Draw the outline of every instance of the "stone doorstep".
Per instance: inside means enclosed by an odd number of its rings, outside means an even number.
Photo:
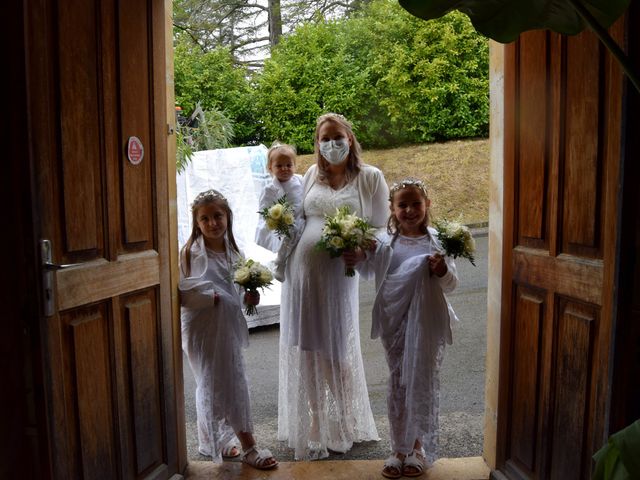
[[[226,461],[221,464],[204,461],[190,461],[185,476],[186,480],[255,480],[259,479],[288,480],[372,480],[385,479],[381,474],[383,460],[320,460],[322,461],[281,462],[277,468],[265,471],[257,470],[243,464],[239,461]],[[489,480],[490,470],[482,457],[468,457],[466,458],[445,458],[437,460],[432,467],[423,475],[417,478],[425,480]]]

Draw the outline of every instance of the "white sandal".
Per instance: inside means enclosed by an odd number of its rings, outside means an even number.
[[[425,469],[426,463],[422,450],[414,450],[404,458],[404,464],[402,474],[407,477],[417,477],[423,474]],[[413,471],[407,471],[407,467],[414,469]]]
[[[261,470],[267,470],[276,467],[278,463],[268,449],[258,450],[255,445],[245,451],[242,455],[242,462],[254,468]],[[270,464],[266,463],[270,459],[274,459],[274,463]],[[255,454],[251,459],[250,456],[253,452]]]
[[[222,457],[225,459],[229,459],[236,458],[241,455],[240,451],[236,446],[231,443],[222,448],[221,453]],[[234,451],[235,448],[235,453]]]
[[[384,477],[392,479],[396,479],[401,478],[402,474],[403,466],[403,462],[394,454],[387,458],[384,462],[383,469],[381,473]]]

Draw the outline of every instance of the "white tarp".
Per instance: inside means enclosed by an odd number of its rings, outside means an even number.
[[[275,254],[257,245],[253,240],[258,219],[258,201],[263,186],[269,179],[269,174],[266,168],[267,148],[263,145],[254,146],[196,152],[184,170],[177,177],[178,242],[180,247],[185,244],[191,232],[192,224],[190,206],[196,195],[201,192],[212,188],[218,190],[228,199],[233,215],[233,232],[240,248],[244,251],[245,255],[271,268],[271,263],[275,258]],[[281,287],[280,283],[274,280],[273,285],[261,293],[261,307],[279,305]],[[257,320],[257,324],[273,323]]]

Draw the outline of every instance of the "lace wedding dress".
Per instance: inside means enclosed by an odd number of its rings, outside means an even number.
[[[343,258],[331,258],[327,252],[316,250],[315,245],[321,237],[325,214],[334,215],[337,207],[347,205],[360,216],[362,211],[355,181],[336,191],[317,181],[311,188],[304,201],[306,227],[296,248],[288,261],[280,314],[280,353],[278,439],[287,440],[290,447],[295,449],[295,459],[315,459],[327,457],[328,451],[347,452],[355,442],[378,439],[368,396],[361,352],[359,331],[358,276],[346,277]]]

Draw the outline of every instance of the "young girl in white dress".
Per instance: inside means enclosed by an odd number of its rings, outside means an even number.
[[[272,176],[272,181],[264,186],[259,201],[259,212],[271,206],[285,194],[288,201],[294,209],[295,223],[290,232],[290,236],[279,238],[274,231],[269,230],[263,217],[259,216],[258,224],[256,230],[255,240],[257,244],[273,252],[278,253],[275,263],[274,277],[279,281],[284,281],[284,274],[285,262],[296,242],[299,235],[304,227],[304,221],[302,217],[302,176],[295,173],[296,169],[296,149],[291,145],[275,142],[269,150],[267,157],[267,167]]]
[[[380,239],[376,252],[357,267],[362,274],[375,273],[377,292],[372,314],[372,338],[381,338],[390,371],[387,397],[392,453],[385,463],[381,474],[387,478],[418,477],[435,459],[438,424],[439,400],[439,373],[445,343],[452,344],[450,321],[457,319],[444,294],[454,290],[458,280],[453,258],[444,256],[434,228],[428,227],[430,202],[425,185],[420,180],[408,179],[392,186],[390,192],[391,213],[387,227],[388,235]],[[364,260],[365,252],[357,252],[358,260]]]
[[[248,331],[242,311],[242,303],[239,291],[232,280],[233,265],[242,255],[237,246],[232,231],[233,216],[226,199],[217,191],[209,190],[198,194],[192,205],[192,234],[180,252],[180,274],[179,287],[181,302],[182,345],[196,379],[196,403],[199,452],[220,463],[224,459],[241,455],[235,444],[239,441],[243,450],[242,461],[256,468],[268,470],[278,464],[268,450],[258,450],[252,433],[253,427],[251,416],[249,394],[241,348],[248,346]],[[245,302],[256,302],[250,297],[245,296]]]
[[[346,453],[356,441],[379,440],[367,392],[359,335],[358,277],[345,277],[345,264],[352,261],[348,258],[330,258],[328,253],[314,248],[322,234],[325,214],[334,215],[337,207],[348,206],[359,216],[367,218],[373,226],[383,227],[387,217],[388,188],[380,169],[360,163],[361,150],[349,122],[340,115],[327,113],[318,119],[315,136],[316,163],[305,173],[303,205],[306,226],[286,265],[286,286],[282,294],[280,322],[280,355],[278,439],[288,441],[296,459],[317,459],[329,456],[328,450]]]

